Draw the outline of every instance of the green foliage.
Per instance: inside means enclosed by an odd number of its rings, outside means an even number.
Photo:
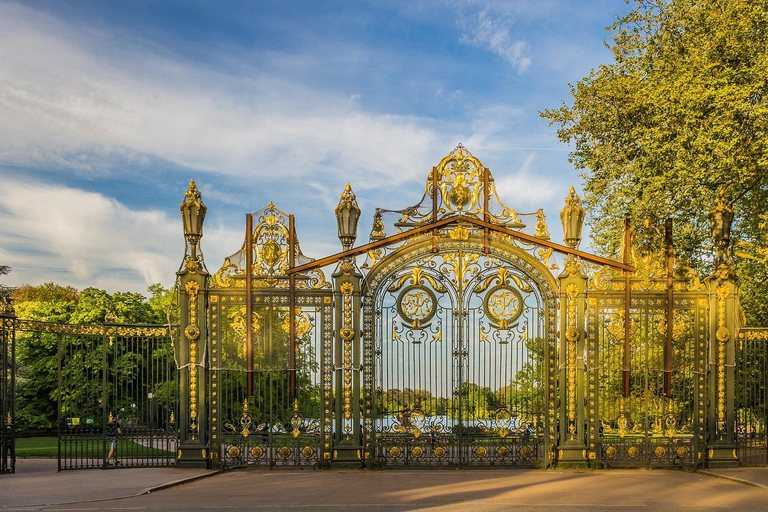
[[[723,185],[734,206],[736,216],[733,237],[738,243],[737,273],[742,283],[742,298],[750,321],[768,322],[768,309],[761,299],[768,290],[765,262],[768,258],[768,183],[765,178],[768,162],[768,2],[761,0],[636,0],[629,12],[610,27],[614,32],[610,45],[615,62],[600,66],[571,88],[572,104],[540,113],[557,127],[561,141],[575,144],[570,158],[577,168],[585,170],[585,201],[590,211],[593,241],[600,250],[616,255],[621,238],[621,222],[626,215],[636,219],[650,217],[660,229],[664,218],[674,218],[677,254],[701,270],[707,270],[711,258],[701,249],[711,247],[707,216],[718,188]]]
[[[16,288],[13,292],[13,299],[16,303],[35,302],[68,303],[77,301],[79,296],[78,290],[70,286],[63,286],[50,282],[38,286],[24,285]]]
[[[88,288],[80,292],[71,287],[48,283],[38,286],[21,286],[13,292],[16,315],[20,318],[47,322],[81,324],[102,324],[108,312],[115,313],[118,323],[136,323],[141,324],[166,323],[166,305],[169,301],[170,291],[157,284],[150,287],[152,298],[148,302],[141,294],[120,292],[112,294],[93,288]],[[17,424],[19,429],[55,427],[57,421],[58,379],[58,338],[56,334],[23,332],[17,332],[17,397]],[[99,377],[103,365],[102,338],[63,336],[61,340],[63,396],[62,409],[65,415],[70,412],[85,417],[100,417],[102,381]],[[117,353],[110,361],[109,395],[116,389],[130,387],[147,363],[142,356],[134,352]],[[160,382],[156,384],[157,405],[163,407],[175,402],[175,383]],[[173,361],[169,346],[155,350],[154,360]],[[134,397],[122,396],[114,406],[119,407],[136,401]]]

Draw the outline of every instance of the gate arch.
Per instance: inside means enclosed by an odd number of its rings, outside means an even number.
[[[371,390],[370,407],[364,426],[367,456],[382,465],[454,465],[458,466],[513,465],[548,465],[553,459],[556,439],[557,315],[556,283],[548,267],[504,237],[492,235],[486,254],[482,230],[460,225],[439,231],[434,253],[432,235],[405,245],[370,267],[363,290],[365,390]]]

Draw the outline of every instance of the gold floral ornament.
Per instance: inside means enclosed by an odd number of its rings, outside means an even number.
[[[212,288],[245,288],[248,247],[251,243],[252,267],[252,284],[254,288],[276,288],[285,289],[289,287],[289,280],[286,274],[290,264],[289,225],[289,215],[275,206],[272,202],[266,207],[252,215],[255,225],[240,250],[226,258],[223,265],[214,275]],[[331,284],[326,281],[324,273],[318,269],[296,274],[296,287],[302,289],[319,289],[330,288]],[[295,265],[301,265],[314,261],[303,254],[297,237],[294,237]]]
[[[462,145],[460,143],[427,174],[424,196],[418,204],[397,210],[377,209],[374,215],[373,224],[370,236],[371,241],[381,240],[386,237],[384,215],[394,213],[393,221],[397,234],[421,226],[435,219],[456,216],[469,217],[486,221],[508,228],[521,229],[527,227],[520,218],[524,216],[536,217],[536,236],[540,238],[548,238],[548,232],[542,211],[521,214],[513,208],[504,205],[497,193],[495,181],[489,170]],[[448,231],[453,240],[465,240],[471,232],[466,229]]]
[[[305,311],[297,311],[294,322],[295,324],[295,331],[298,341],[302,341],[302,338],[309,333],[313,326],[313,320],[309,313]],[[290,334],[290,314],[286,313],[282,318],[282,329],[286,334]]]

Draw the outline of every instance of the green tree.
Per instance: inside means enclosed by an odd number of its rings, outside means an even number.
[[[621,220],[628,215],[634,218],[651,217],[661,228],[661,219],[674,218],[678,255],[705,271],[712,260],[701,248],[711,247],[707,215],[719,187],[724,187],[732,201],[736,215],[733,238],[738,241],[736,267],[743,289],[742,299],[750,321],[768,322],[768,305],[760,299],[768,290],[765,264],[768,259],[768,180],[768,5],[765,0],[635,0],[629,11],[610,28],[614,33],[609,45],[615,61],[601,66],[571,87],[572,101],[558,109],[544,110],[541,115],[557,126],[560,140],[574,144],[570,159],[578,169],[585,169],[585,201],[589,208],[593,241],[599,249],[616,255],[621,238]]]
[[[118,323],[166,323],[162,300],[166,296],[170,297],[170,292],[157,285],[149,287],[156,304],[147,301],[141,294],[118,292],[112,294],[93,288],[88,288],[80,292],[69,286],[61,286],[54,283],[46,283],[39,286],[24,285],[16,289],[12,294],[17,318],[56,323],[89,324],[102,324],[108,312],[115,313]],[[18,390],[17,422],[20,428],[49,428],[55,426],[57,417],[58,381],[58,356],[59,342],[56,333],[17,332]],[[66,384],[65,400],[62,406],[66,409],[78,409],[78,415],[96,416],[95,410],[99,408],[98,398],[101,394],[102,381],[87,373],[100,372],[102,367],[102,339],[67,335],[61,337],[62,361],[62,377]],[[135,378],[144,363],[142,356],[130,350],[120,352],[115,345],[116,358],[111,360],[109,385],[124,388]],[[157,383],[157,390],[163,400],[168,401],[171,392],[167,383]],[[167,346],[152,355],[155,359],[172,357]],[[124,395],[122,401],[132,401]],[[114,343],[122,343],[119,337]]]
[[[0,284],[0,298],[8,295],[12,292],[12,288],[9,287],[3,284]],[[6,265],[0,265],[0,276],[9,274],[11,270],[11,267]]]

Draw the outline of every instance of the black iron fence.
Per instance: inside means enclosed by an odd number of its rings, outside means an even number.
[[[176,460],[178,433],[176,423],[178,412],[178,373],[170,330],[167,326],[110,324],[100,325],[67,325],[19,320],[16,329],[34,337],[55,336],[58,356],[58,450],[59,470],[113,467],[141,467],[174,465]]]
[[[741,466],[764,466],[768,464],[768,445],[766,441],[766,424],[768,420],[768,412],[766,406],[768,379],[768,329],[743,329],[740,334],[737,347],[737,382],[735,402],[737,455]]]
[[[12,314],[0,314],[0,474],[15,472],[15,353],[14,320]]]

